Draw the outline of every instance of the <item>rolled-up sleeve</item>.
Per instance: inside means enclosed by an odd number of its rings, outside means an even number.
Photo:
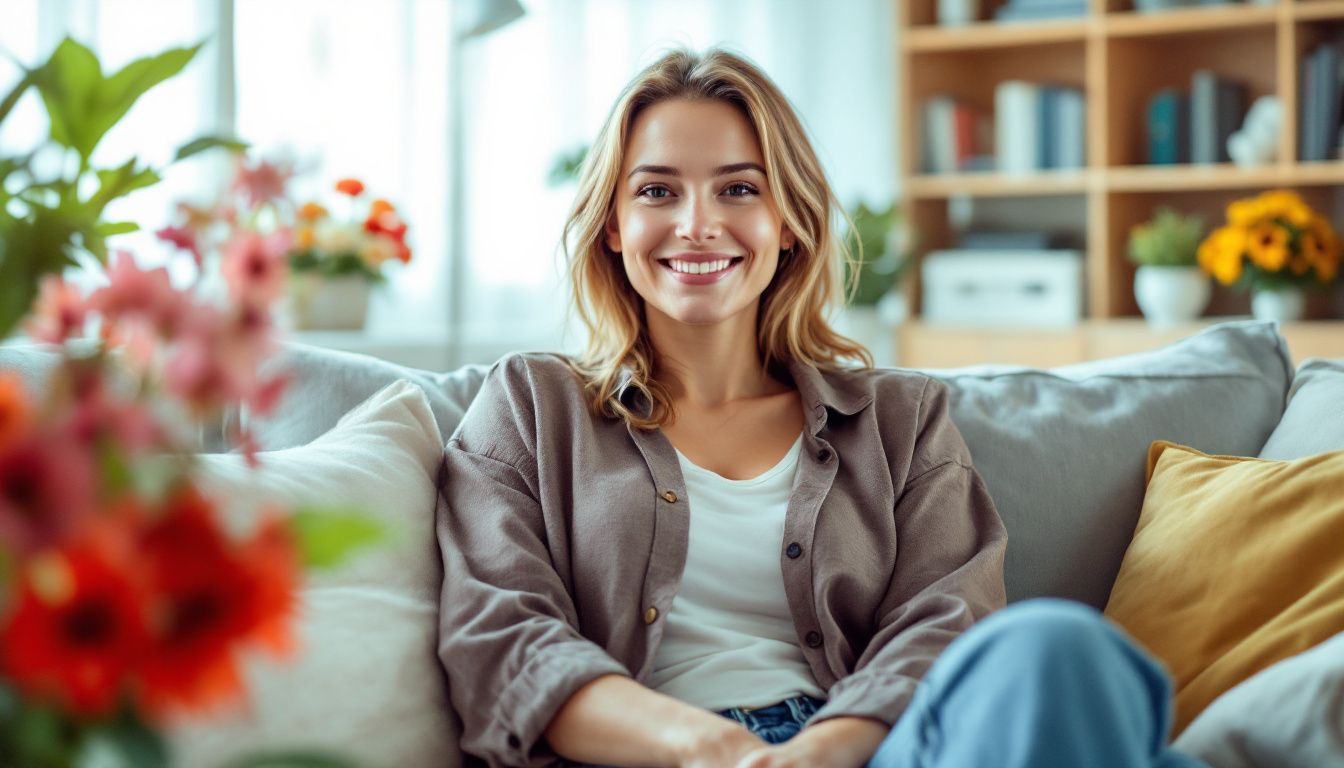
[[[549,555],[543,507],[538,500],[536,466],[523,393],[511,390],[498,368],[492,372],[456,434],[448,443],[439,476],[437,535],[444,563],[438,653],[449,678],[452,704],[464,722],[463,750],[481,757],[491,766],[541,766],[557,759],[543,738],[544,729],[576,689],[605,674],[630,674],[623,665],[579,633],[575,607]]]
[[[975,622],[1006,604],[1003,570],[1006,533],[984,483],[972,465],[969,451],[949,416],[946,386],[930,379],[921,397],[914,453],[908,460],[909,471],[893,508],[898,550],[888,589],[875,615],[875,632],[849,674],[830,686],[827,703],[816,714],[817,721],[836,716],[865,716],[893,725],[910,703],[919,681],[945,647]]]

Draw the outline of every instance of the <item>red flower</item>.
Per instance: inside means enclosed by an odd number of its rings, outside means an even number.
[[[124,550],[90,538],[68,549],[37,556],[23,570],[13,611],[0,631],[0,670],[28,694],[52,700],[78,714],[107,714],[114,706],[148,640],[143,596]]]
[[[289,650],[289,619],[293,609],[298,567],[296,551],[283,526],[273,522],[265,523],[252,538],[244,542],[232,543],[215,523],[211,502],[190,487],[175,494],[167,503],[163,516],[147,531],[140,544],[156,603],[152,613],[154,645],[140,670],[141,700],[149,712],[162,715],[178,707],[198,711],[243,693],[234,651],[238,643],[261,641],[278,651]]]
[[[363,183],[357,179],[353,178],[344,178],[336,182],[335,187],[337,191],[352,197],[356,197],[363,193],[365,188]]]
[[[56,545],[90,515],[94,506],[95,472],[87,450],[65,436],[37,432],[31,432],[0,451],[0,539],[14,552],[24,555]]]
[[[156,231],[155,235],[160,239],[190,253],[197,267],[200,268],[203,264],[203,256],[198,241],[198,231],[188,226],[179,227],[175,226],[169,226]]]

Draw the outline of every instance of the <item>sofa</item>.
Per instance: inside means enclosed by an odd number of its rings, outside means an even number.
[[[1315,587],[1344,577],[1344,546],[1298,553],[1275,526],[1274,506],[1249,521],[1265,534],[1211,550],[1200,543],[1217,538],[1186,523],[1183,508],[1221,496],[1211,491],[1224,475],[1258,473],[1236,482],[1296,483],[1318,509],[1294,524],[1306,543],[1343,529],[1344,490],[1344,361],[1308,360],[1295,367],[1273,323],[1227,322],[1155,351],[1048,370],[1001,366],[922,371],[950,386],[952,414],[1007,526],[1006,582],[1010,602],[1041,596],[1064,597],[1104,610],[1148,647],[1178,647],[1168,664],[1194,686],[1216,671],[1224,689],[1188,712],[1176,744],[1219,768],[1344,765],[1344,641],[1333,603]],[[239,455],[221,452],[224,424],[200,435],[202,480],[241,522],[268,507],[337,503],[374,513],[388,525],[388,539],[336,571],[316,575],[304,585],[297,624],[301,650],[295,658],[247,657],[248,700],[204,720],[175,723],[169,739],[179,765],[215,768],[251,752],[297,748],[333,751],[367,766],[458,766],[463,760],[436,650],[438,588],[442,577],[433,523],[441,446],[457,426],[490,367],[474,365],[443,373],[409,369],[364,356],[290,343],[271,364],[288,370],[292,382],[275,414],[263,420],[243,410],[226,418],[251,428],[262,450],[260,470],[250,471]],[[1277,544],[1276,560],[1327,606],[1302,619],[1243,654],[1232,668],[1219,667],[1246,634],[1304,603],[1291,589],[1272,606],[1263,583],[1219,571],[1234,549],[1262,547]],[[38,387],[54,357],[38,347],[0,346],[0,370],[16,370]],[[1167,593],[1187,596],[1155,617],[1142,615]],[[1216,529],[1243,505],[1201,511]],[[1196,488],[1173,501],[1153,498],[1160,480],[1162,488]],[[1275,496],[1237,486],[1247,503]],[[1179,621],[1193,607],[1207,611],[1196,620]],[[1216,641],[1199,639],[1217,627]]]

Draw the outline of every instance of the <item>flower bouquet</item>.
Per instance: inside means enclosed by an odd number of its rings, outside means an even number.
[[[1339,270],[1340,254],[1338,238],[1329,221],[1309,207],[1295,192],[1277,189],[1252,198],[1234,201],[1226,208],[1227,224],[1213,231],[1199,247],[1198,262],[1221,283],[1249,288],[1325,285],[1335,280]]]
[[[37,87],[52,121],[51,139],[68,160],[58,177],[44,176],[27,157],[0,157],[0,340],[21,324],[33,339],[48,345],[57,362],[41,388],[29,388],[14,374],[0,372],[0,764],[14,768],[100,765],[154,768],[170,764],[160,729],[176,718],[204,714],[243,695],[238,653],[254,647],[283,655],[294,651],[290,626],[304,566],[335,561],[372,537],[333,535],[333,529],[370,530],[364,517],[270,510],[245,526],[223,518],[220,504],[203,491],[189,447],[195,430],[241,402],[262,413],[274,408],[285,385],[284,375],[261,376],[257,370],[274,346],[269,312],[281,285],[288,235],[224,227],[226,296],[173,285],[166,268],[143,269],[128,252],[109,251],[104,239],[137,229],[135,223],[103,221],[106,203],[159,180],[158,172],[133,159],[114,169],[94,169],[89,157],[102,136],[147,89],[181,71],[198,49],[179,49],[133,62],[106,78],[93,52],[69,39],[0,102],[0,123],[25,90]],[[86,296],[61,275],[76,266],[103,274],[103,286]],[[177,152],[178,160],[210,147],[240,148],[240,143],[215,138],[192,142]],[[252,463],[258,460],[246,433],[230,435]],[[295,765],[343,765],[334,759],[303,755]]]

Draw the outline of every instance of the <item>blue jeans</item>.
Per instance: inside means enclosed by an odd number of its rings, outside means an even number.
[[[1203,763],[1166,746],[1171,716],[1171,685],[1162,667],[1092,608],[1063,600],[1039,599],[1015,604],[978,623],[947,647],[921,682],[910,705],[869,762],[867,768],[1046,768],[1058,766],[1097,768],[1205,768]],[[823,702],[803,697],[747,712],[731,709],[719,714],[735,719],[769,743],[781,743],[799,732]]]

